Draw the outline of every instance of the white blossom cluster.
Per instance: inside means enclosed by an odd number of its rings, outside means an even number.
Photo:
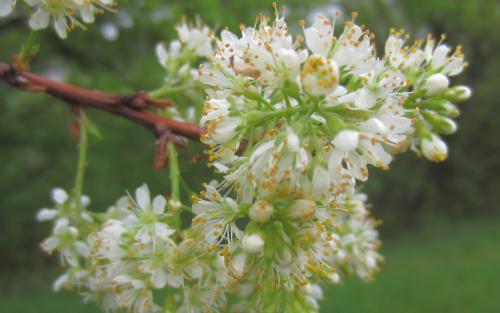
[[[163,87],[156,91],[158,95],[189,96],[200,82],[205,83],[207,96],[200,123],[208,130],[202,140],[208,147],[209,166],[223,175],[222,180],[207,183],[187,211],[194,216],[190,226],[179,225],[174,218],[181,206],[160,196],[151,198],[146,184],[137,189],[134,197],[125,196],[104,213],[89,213],[87,197],[77,201],[61,191],[53,192],[57,209],[42,209],[39,214],[39,220],[55,220],[53,234],[41,246],[48,252],[59,251],[68,270],[55,284],[81,291],[86,299],[100,301],[106,311],[151,312],[282,312],[305,313],[318,312],[323,285],[340,283],[353,274],[366,281],[372,279],[383,259],[379,253],[378,222],[371,217],[366,204],[366,196],[358,191],[359,184],[368,180],[368,165],[387,169],[396,154],[410,149],[432,161],[442,161],[448,156],[447,146],[440,136],[454,133],[457,128],[453,118],[460,114],[455,104],[468,98],[472,92],[465,86],[450,87],[449,77],[459,74],[466,65],[459,47],[452,53],[447,45],[430,37],[409,45],[403,31],[391,31],[383,56],[377,56],[371,32],[355,24],[355,13],[340,32],[329,19],[320,16],[310,27],[301,22],[303,34],[293,38],[283,17],[277,11],[273,20],[261,15],[255,27],[241,27],[241,36],[224,29],[215,41],[209,28],[199,23],[193,27],[184,22],[176,28],[180,39],[157,45],[156,54],[168,74]],[[190,120],[185,114],[169,112],[176,118]],[[194,61],[201,63],[198,74],[192,71]]]
[[[202,113],[202,109],[200,105],[195,105],[204,101],[205,97],[204,87],[199,78],[198,65],[206,60],[213,52],[213,43],[215,38],[211,29],[202,23],[198,18],[195,25],[191,25],[184,19],[176,28],[178,39],[173,40],[168,43],[164,42],[157,44],[156,49],[156,53],[159,63],[164,69],[166,74],[165,79],[161,87],[151,94],[155,97],[167,97],[176,99],[176,106],[166,108],[162,113],[166,116],[192,123],[197,123]]]
[[[22,1],[34,9],[30,17],[29,22],[29,26],[34,30],[46,29],[51,23],[59,37],[63,39],[67,38],[68,32],[78,27],[85,28],[84,23],[88,24],[93,23],[95,19],[95,15],[101,13],[105,10],[112,10],[115,6],[115,0],[24,0]],[[0,0],[0,17],[4,17],[12,13],[19,1],[15,0]]]
[[[356,192],[357,183],[367,181],[369,165],[387,170],[395,154],[411,149],[433,161],[443,161],[447,156],[447,147],[440,136],[455,133],[457,124],[451,119],[459,114],[454,102],[463,101],[470,96],[470,89],[464,86],[450,87],[449,77],[459,74],[466,65],[459,47],[452,54],[448,45],[429,37],[426,43],[419,41],[409,45],[403,31],[392,31],[386,43],[384,56],[376,56],[372,33],[355,23],[356,13],[339,33],[331,20],[320,16],[308,27],[302,21],[303,34],[293,38],[283,16],[276,12],[274,20],[261,15],[255,28],[242,26],[240,36],[226,30],[222,32],[210,65],[200,66],[200,78],[208,87],[208,97],[201,123],[208,130],[203,140],[211,148],[208,152],[211,166],[225,176],[219,185],[209,185],[192,209],[196,215],[193,221],[207,243],[223,252],[240,267],[233,273],[246,288],[238,306],[241,312],[313,312],[318,308],[304,300],[301,286],[340,282],[351,273],[370,280],[381,259],[375,221],[369,218],[362,195]]]
[[[86,300],[99,300],[106,312],[114,312],[121,309],[131,312],[161,312],[165,300],[157,301],[154,290],[167,290],[169,294],[167,299],[177,308],[174,312],[190,313],[195,312],[206,312],[207,307],[217,311],[225,304],[224,290],[234,282],[221,256],[211,253],[207,253],[207,249],[190,234],[176,234],[176,230],[172,227],[171,214],[165,212],[169,204],[161,194],[152,199],[147,184],[136,189],[135,198],[129,195],[121,198],[103,214],[96,214],[94,219],[84,210],[80,219],[68,212],[74,212],[75,206],[73,199],[60,189],[53,190],[54,209],[41,209],[36,217],[41,221],[55,220],[52,235],[42,243],[42,248],[49,253],[56,251],[60,253],[63,263],[67,268],[66,273],[59,277],[54,284],[54,289],[71,288],[80,290]],[[84,209],[89,202],[88,197],[83,196],[80,205]]]

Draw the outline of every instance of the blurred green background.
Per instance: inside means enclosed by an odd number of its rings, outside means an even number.
[[[297,21],[301,18],[311,19],[315,14],[331,15],[339,9],[347,16],[353,9],[360,13],[358,20],[377,34],[378,47],[382,47],[390,27],[405,28],[414,37],[424,38],[427,33],[446,34],[450,45],[462,44],[471,67],[453,82],[470,85],[474,91],[473,97],[463,105],[457,134],[448,138],[451,157],[444,163],[434,165],[409,153],[394,162],[389,172],[372,170],[371,179],[364,189],[370,196],[375,216],[385,221],[380,229],[384,243],[383,251],[386,261],[376,281],[366,285],[354,279],[344,286],[327,289],[323,312],[500,312],[500,303],[497,298],[500,288],[500,139],[498,87],[500,83],[500,5],[497,0],[366,0],[324,1],[288,0],[279,3],[286,6],[290,26],[298,28]],[[69,293],[55,294],[51,293],[51,280],[57,276],[57,259],[42,254],[36,245],[49,233],[49,225],[35,223],[34,214],[41,207],[50,205],[49,191],[55,186],[71,188],[76,160],[76,147],[67,127],[72,117],[66,105],[47,96],[22,93],[0,85],[0,313],[51,312],[98,312],[95,306],[82,304],[78,296]],[[61,41],[50,31],[43,32],[41,52],[34,61],[33,71],[92,88],[122,92],[154,89],[162,83],[163,73],[154,56],[154,46],[158,41],[173,37],[173,27],[183,14],[193,18],[197,13],[210,25],[220,29],[226,26],[236,32],[240,23],[252,24],[258,12],[271,12],[271,1],[190,0],[184,1],[120,1],[126,10],[114,16],[107,14],[98,18],[96,24],[85,31],[73,32],[67,41]],[[168,172],[152,170],[154,150],[153,139],[147,131],[125,121],[100,112],[89,112],[93,120],[99,127],[105,139],[92,142],[85,192],[91,196],[94,208],[104,210],[127,190],[131,190],[146,181],[153,191],[158,193],[168,191]],[[8,62],[29,34],[23,11],[0,21],[0,60]],[[198,190],[207,173],[204,165],[185,163],[181,171],[189,178],[192,189]]]

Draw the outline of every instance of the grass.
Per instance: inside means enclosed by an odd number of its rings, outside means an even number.
[[[343,286],[328,289],[325,293],[326,299],[322,304],[322,312],[357,313],[411,313],[415,312],[441,313],[464,313],[468,312],[495,313],[500,312],[500,302],[497,298],[500,292],[500,222],[480,221],[453,223],[437,223],[417,232],[407,233],[404,237],[386,241],[383,250],[386,260],[381,272],[373,283],[365,284],[355,279],[351,279]],[[40,272],[34,275],[29,274],[8,286],[1,286],[5,291],[0,294],[0,313],[57,313],[61,312],[82,313],[93,313],[100,312],[96,305],[81,304],[80,297],[71,293],[53,294],[50,289],[51,281],[42,277],[51,276]]]

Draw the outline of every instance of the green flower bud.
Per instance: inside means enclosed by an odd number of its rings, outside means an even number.
[[[445,95],[447,99],[448,99],[454,102],[463,102],[467,100],[471,97],[472,93],[472,91],[469,87],[465,86],[457,86],[448,90]]]
[[[457,129],[457,125],[456,124],[452,119],[445,117],[441,116],[435,112],[429,111],[422,111],[422,114],[427,121],[431,124],[434,131],[440,134],[450,135],[451,134],[455,133]]]
[[[436,100],[426,101],[421,103],[422,107],[424,107],[432,110],[442,115],[454,118],[459,117],[460,113],[459,109],[454,104],[447,100],[442,99],[440,100]]]
[[[289,208],[287,213],[290,218],[297,220],[307,220],[311,219],[314,215],[316,211],[316,204],[313,200],[303,199],[297,199],[299,200],[295,200]]]

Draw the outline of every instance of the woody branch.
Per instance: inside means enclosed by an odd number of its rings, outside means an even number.
[[[8,64],[0,62],[0,79],[5,81],[9,86],[28,92],[45,93],[63,101],[72,106],[102,110],[127,119],[150,130],[155,137],[158,149],[155,164],[157,168],[162,167],[165,163],[167,156],[165,147],[167,141],[171,141],[180,146],[186,146],[186,138],[199,141],[201,136],[205,133],[205,129],[197,125],[183,122],[165,117],[150,111],[150,109],[166,107],[175,105],[174,101],[167,99],[152,99],[144,92],[139,92],[132,94],[108,93],[80,87],[66,83],[55,81]]]

